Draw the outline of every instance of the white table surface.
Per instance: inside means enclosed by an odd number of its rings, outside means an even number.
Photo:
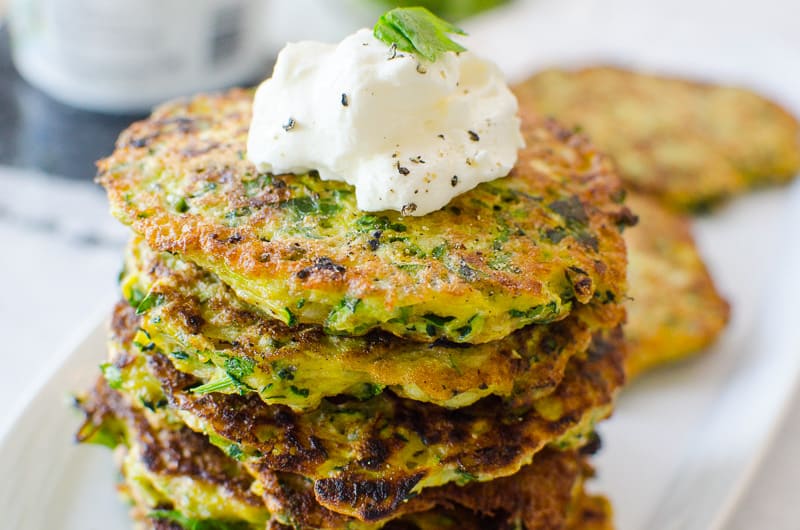
[[[712,0],[704,1],[565,0],[558,2],[541,0],[520,3],[513,14],[501,12],[468,27],[486,55],[502,54],[498,61],[513,77],[545,62],[580,61],[592,57],[621,60],[641,66],[746,82],[774,95],[800,113],[800,3],[791,0],[733,1]],[[0,168],[0,333],[3,339],[0,349],[0,435],[47,363],[117,299],[116,277],[121,263],[120,253],[127,232],[109,217],[103,192],[90,183],[74,183],[9,168]],[[796,478],[800,473],[800,400],[798,396],[769,454],[739,502],[728,528],[735,530],[797,530],[800,526],[800,487]],[[507,53],[520,44],[514,42],[521,30],[525,35],[525,46],[517,53]],[[786,69],[787,60],[796,64],[793,73]]]

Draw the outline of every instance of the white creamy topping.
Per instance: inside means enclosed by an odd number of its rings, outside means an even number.
[[[272,77],[263,83],[256,93],[248,143],[248,156],[260,170],[275,173],[301,173],[316,169],[322,179],[346,182],[355,187],[358,208],[366,211],[397,210],[406,215],[423,215],[445,206],[452,198],[484,182],[506,176],[516,162],[518,149],[524,146],[517,114],[517,102],[496,65],[468,52],[443,54],[433,63],[409,53],[396,51],[374,37],[370,30],[362,29],[335,45],[308,41],[288,44],[279,54]]]

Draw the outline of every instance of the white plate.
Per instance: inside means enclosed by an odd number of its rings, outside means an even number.
[[[126,509],[115,493],[115,473],[110,450],[99,446],[78,446],[72,442],[82,416],[71,407],[71,396],[78,390],[87,388],[97,376],[99,363],[105,359],[106,323],[95,325],[75,347],[65,352],[51,374],[40,383],[38,390],[10,426],[0,444],[0,509],[2,528],[18,530],[60,529],[69,530],[104,530],[131,528]]]

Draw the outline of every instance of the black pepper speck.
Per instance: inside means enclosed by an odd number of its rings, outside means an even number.
[[[405,216],[409,215],[416,211],[417,207],[418,206],[414,203],[408,203],[402,207],[401,212],[402,215]]]

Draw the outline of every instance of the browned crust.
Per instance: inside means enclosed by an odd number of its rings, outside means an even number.
[[[459,512],[470,514],[461,524],[480,524],[479,528],[513,528],[514,521],[520,521],[526,529],[567,529],[570,520],[574,520],[575,493],[584,479],[592,475],[591,470],[576,451],[558,451],[545,448],[531,463],[512,476],[463,486],[450,485],[429,489],[403,503],[385,528],[415,528],[407,516],[432,511],[449,512],[459,517],[464,517]],[[332,511],[319,504],[307,482],[298,477],[285,474],[267,474],[260,477],[266,484],[268,506],[280,507],[294,515],[291,522],[301,528],[343,528],[352,518]]]
[[[364,300],[391,313],[401,307],[419,307],[421,311],[433,302],[457,305],[490,298],[510,304],[518,298],[543,300],[560,291],[568,270],[579,270],[589,281],[574,293],[578,302],[587,302],[594,293],[612,292],[621,301],[625,288],[625,248],[617,227],[627,219],[627,210],[616,202],[621,188],[610,162],[582,136],[568,131],[552,121],[523,116],[523,131],[528,146],[520,152],[518,164],[509,177],[455,197],[448,207],[420,218],[403,218],[410,240],[430,239],[431,233],[450,244],[448,263],[434,259],[423,259],[424,268],[411,272],[396,265],[410,260],[393,246],[381,253],[367,251],[367,235],[350,235],[348,239],[329,234],[313,238],[274,232],[287,222],[282,206],[297,189],[301,176],[280,175],[256,197],[247,195],[242,176],[257,173],[243,155],[251,108],[251,91],[234,90],[218,96],[206,96],[162,106],[148,120],[134,124],[120,136],[113,156],[99,162],[98,181],[107,189],[114,212],[157,250],[177,253],[219,273],[224,270],[253,282],[278,282],[292,293],[312,292],[338,301],[340,295]],[[581,238],[566,237],[551,245],[540,235],[564,222],[558,213],[574,205],[586,230]],[[176,192],[191,196],[194,207],[216,212],[217,218],[192,213],[180,214],[168,206],[167,178],[159,175],[178,175],[182,184]],[[498,227],[495,217],[511,228],[505,247],[508,263],[502,270],[490,267],[493,240],[485,235]],[[491,186],[512,192],[515,207],[530,215],[512,217],[503,206],[494,210],[490,204],[501,205]],[[247,207],[249,214],[230,226],[219,220],[223,213]],[[318,308],[296,311],[300,321],[321,324]],[[388,322],[370,322],[396,334],[413,333]],[[195,188],[210,181],[216,186],[214,194],[198,196]],[[486,335],[475,336],[477,343],[501,337],[487,325]],[[502,315],[495,315],[492,326],[515,324]],[[415,332],[415,339],[431,341],[439,337]],[[303,221],[307,229],[325,232],[319,226]],[[329,302],[321,301],[326,317]],[[320,259],[332,266],[319,267]],[[325,183],[332,190],[337,183]]]
[[[414,515],[441,514],[461,522],[452,528],[487,528],[512,529],[515,521],[520,521],[527,530],[559,530],[586,528],[583,523],[598,520],[602,513],[592,506],[587,506],[582,491],[582,482],[593,474],[584,456],[575,451],[560,451],[545,449],[528,465],[512,476],[461,487],[454,485],[429,489],[405,503],[385,529],[416,529]],[[152,473],[186,477],[222,485],[236,498],[255,506],[263,504],[277,516],[271,527],[284,528],[277,520],[292,522],[285,528],[330,529],[346,527],[352,518],[333,512],[317,503],[311,483],[296,475],[270,472],[259,475],[266,494],[262,500],[250,493],[252,478],[246,474],[244,466],[234,461],[208,442],[207,438],[184,427],[172,429],[153,428],[142,411],[135,409],[120,393],[111,390],[101,377],[82,404],[89,422],[100,422],[112,418],[120,418],[132,425],[130,430],[143,450],[142,462]],[[149,507],[140,507],[133,512],[155,530],[170,530],[180,527],[168,521],[146,519]]]
[[[547,444],[579,424],[587,412],[611,405],[618,389],[623,383],[623,347],[619,331],[608,338],[597,336],[585,358],[573,358],[560,385],[550,396],[534,402],[534,407],[523,413],[509,410],[499,399],[487,398],[467,408],[450,410],[397,397],[387,392],[363,402],[348,400],[337,402],[326,401],[314,412],[298,414],[283,406],[267,406],[255,395],[193,394],[190,389],[199,383],[194,377],[177,371],[166,357],[158,353],[148,357],[148,364],[162,386],[171,406],[198,418],[220,436],[262,456],[248,459],[248,465],[258,474],[275,471],[295,473],[312,478],[317,501],[329,509],[368,521],[388,518],[401,507],[416,484],[432,470],[421,468],[408,470],[399,455],[407,443],[404,435],[418,437],[428,449],[436,447],[440,465],[456,466],[464,474],[488,479],[513,474]],[[345,428],[352,430],[353,438],[336,434],[327,427],[332,418],[342,414],[355,418],[356,424],[345,423]],[[346,456],[347,463],[331,471],[321,471],[331,454]],[[557,417],[548,419],[539,411],[553,402],[560,408]],[[128,331],[116,329],[116,318],[114,333],[124,336]],[[265,439],[260,433],[271,433]]]
[[[258,507],[264,501],[250,491],[254,479],[243,466],[230,459],[223,453],[209,444],[207,439],[182,425],[174,429],[154,428],[141,410],[134,409],[123,395],[109,387],[104,378],[100,377],[90,391],[81,401],[80,406],[86,416],[85,424],[78,437],[78,441],[84,441],[90,438],[93,431],[110,418],[121,419],[130,425],[129,434],[136,437],[137,444],[141,449],[141,460],[152,473],[173,476],[189,476],[202,481],[224,487],[228,494],[244,502]]]

